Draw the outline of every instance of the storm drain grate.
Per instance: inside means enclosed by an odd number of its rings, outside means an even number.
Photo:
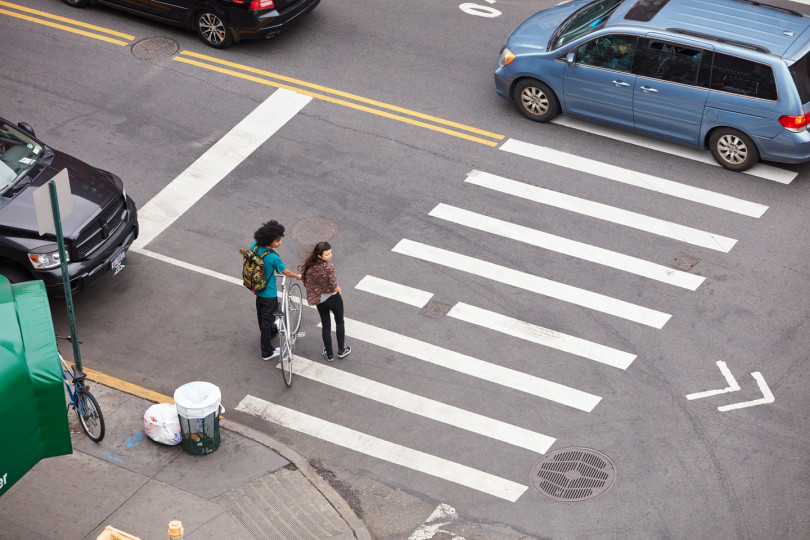
[[[700,262],[700,259],[695,258],[690,256],[683,253],[679,253],[669,264],[671,266],[683,271],[687,272]]]
[[[153,37],[141,40],[132,45],[131,51],[133,55],[141,59],[148,60],[154,60],[168,58],[174,55],[179,49],[178,43],[171,39],[166,37]]]
[[[443,304],[433,301],[429,301],[423,308],[420,312],[420,314],[433,318],[440,318],[446,314],[450,310],[451,306]]]
[[[292,227],[290,235],[294,241],[303,247],[308,248],[312,248],[319,242],[332,240],[339,230],[337,223],[330,219],[322,217],[302,219]]]
[[[539,493],[559,501],[576,502],[598,497],[610,489],[615,481],[615,468],[612,462],[604,455],[592,449],[573,447],[558,450],[547,454],[532,467],[530,480],[533,487]]]

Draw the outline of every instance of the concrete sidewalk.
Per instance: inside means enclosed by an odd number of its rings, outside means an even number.
[[[313,470],[305,459],[269,436],[227,419],[221,421],[221,445],[215,452],[202,456],[189,455],[178,446],[165,446],[150,440],[143,432],[143,414],[152,402],[97,383],[91,383],[91,390],[100,403],[106,422],[106,435],[102,442],[94,443],[84,434],[73,412],[69,409],[73,454],[43,460],[0,498],[0,540],[41,539],[95,540],[107,524],[143,540],[168,539],[168,523],[174,519],[183,522],[185,540],[205,540],[300,539],[371,540],[371,534],[337,492]]]

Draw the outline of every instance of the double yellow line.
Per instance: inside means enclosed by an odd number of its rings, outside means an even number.
[[[504,136],[459,123],[349,93],[255,68],[188,51],[183,51],[173,60],[261,84],[290,90],[322,100],[446,134],[493,147],[497,146]]]
[[[9,11],[4,9],[0,9],[0,14],[8,15],[12,17],[47,26],[107,42],[122,46],[128,45],[135,37],[130,35],[96,26],[59,16],[10,3],[0,0],[0,6],[7,7],[18,11]],[[108,34],[129,40],[127,41],[113,38],[102,34]],[[50,19],[70,24],[72,26],[56,23],[46,19]],[[92,32],[82,30],[75,27],[87,28],[96,32]],[[46,18],[44,19],[23,14],[26,13],[35,15]]]

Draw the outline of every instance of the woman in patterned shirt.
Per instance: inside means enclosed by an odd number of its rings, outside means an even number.
[[[299,270],[305,285],[308,305],[316,305],[321,319],[322,327],[322,337],[324,345],[323,355],[329,362],[333,361],[333,353],[331,337],[331,323],[330,312],[334,314],[338,348],[338,357],[342,359],[351,352],[351,348],[345,346],[345,335],[343,313],[343,303],[336,277],[334,266],[329,262],[332,257],[331,245],[327,242],[319,242]]]

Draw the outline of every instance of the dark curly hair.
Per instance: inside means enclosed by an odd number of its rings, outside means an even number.
[[[268,246],[274,242],[277,238],[284,237],[285,227],[277,222],[276,220],[272,220],[265,223],[258,229],[254,232],[254,238],[257,244],[261,246]]]

